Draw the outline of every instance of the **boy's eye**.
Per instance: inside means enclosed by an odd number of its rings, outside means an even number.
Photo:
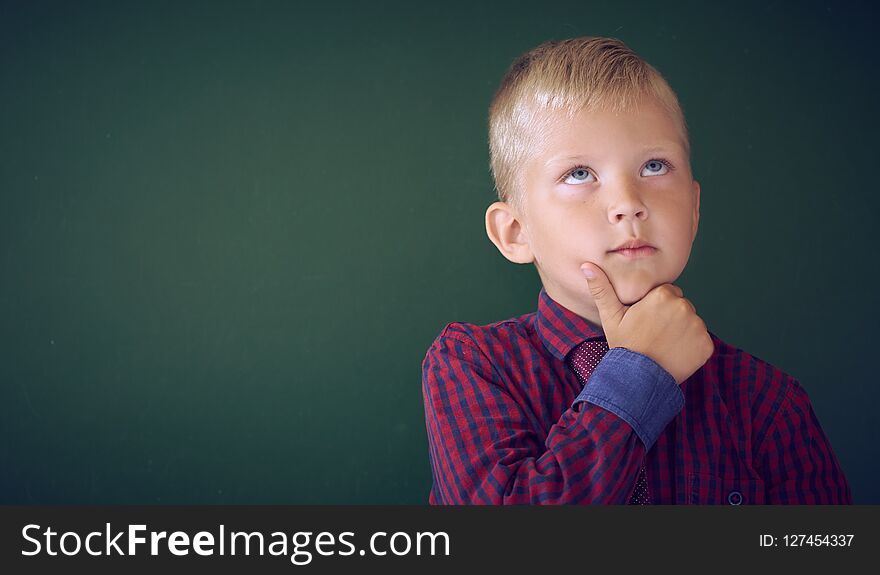
[[[590,172],[585,168],[579,167],[570,171],[565,178],[564,183],[569,184],[580,184],[586,182],[589,177],[591,177]]]
[[[567,173],[564,182],[565,184],[576,185],[588,182],[592,175],[586,167],[576,167]],[[647,176],[660,175],[665,175],[669,170],[673,166],[665,160],[659,159],[655,159],[647,162],[643,171]]]
[[[649,171],[649,175],[662,175],[667,172],[659,172],[665,168],[666,168],[668,172],[669,165],[667,163],[661,160],[650,160],[644,167]]]

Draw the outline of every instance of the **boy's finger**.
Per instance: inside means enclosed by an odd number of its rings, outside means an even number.
[[[623,312],[625,311],[625,307],[619,300],[614,289],[603,270],[594,264],[586,263],[580,266],[587,280],[591,294],[595,300],[600,316],[604,330],[607,332],[607,327],[611,321],[615,327],[619,322]]]

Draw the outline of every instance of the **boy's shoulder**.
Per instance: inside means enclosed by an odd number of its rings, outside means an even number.
[[[531,312],[487,324],[479,324],[467,322],[451,322],[446,324],[434,341],[433,345],[441,344],[446,340],[456,340],[481,347],[490,345],[497,342],[528,338],[534,334],[534,323],[536,312]]]
[[[790,380],[797,383],[795,378],[769,362],[723,340],[710,330],[707,330],[714,344],[714,351],[707,364],[717,365],[727,372],[733,369],[746,370],[756,376],[764,375],[775,378]]]
[[[708,331],[715,347],[713,354],[703,367],[697,372],[704,386],[709,384],[728,406],[734,409],[746,398],[754,417],[767,416],[777,412],[783,403],[797,404],[805,408],[810,405],[810,398],[798,379],[767,361],[740,348],[724,341],[711,331]]]

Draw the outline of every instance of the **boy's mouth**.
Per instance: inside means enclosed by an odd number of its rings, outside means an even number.
[[[610,251],[610,253],[620,254],[625,257],[630,258],[644,257],[652,255],[656,253],[657,249],[644,240],[636,238],[627,241]]]
[[[621,249],[611,251],[610,253],[618,254],[628,258],[632,258],[647,257],[652,255],[657,252],[657,249],[651,246],[642,246],[644,247]]]

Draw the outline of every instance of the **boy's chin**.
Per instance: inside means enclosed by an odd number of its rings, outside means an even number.
[[[624,285],[614,285],[615,291],[620,302],[625,305],[633,305],[642,299],[655,286],[650,283],[641,281],[628,281],[621,283]]]

